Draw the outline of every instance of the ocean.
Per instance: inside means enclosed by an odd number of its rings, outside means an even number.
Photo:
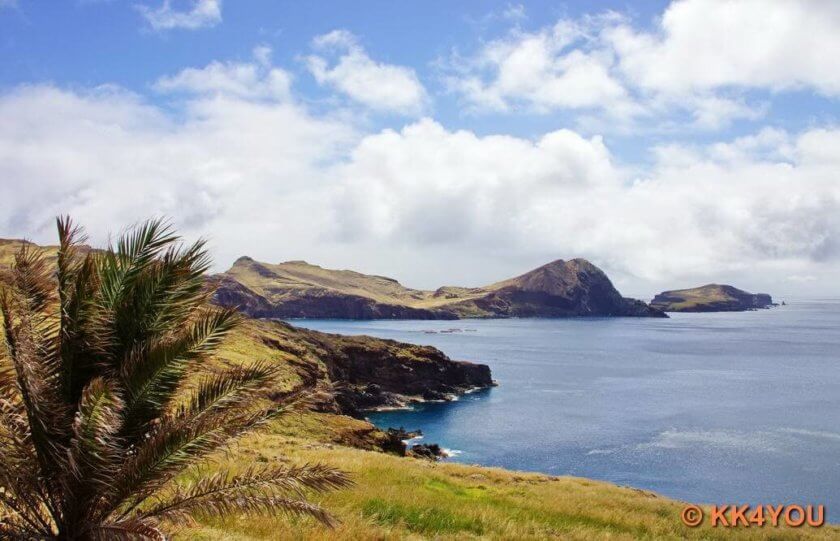
[[[674,498],[701,503],[824,504],[830,521],[840,521],[840,300],[808,300],[766,310],[735,313],[675,314],[669,319],[600,318],[433,321],[366,321],[298,320],[293,324],[327,332],[369,335],[438,347],[452,358],[489,364],[499,387],[464,396],[456,402],[417,405],[413,410],[373,413],[368,418],[378,426],[423,430],[423,440],[451,450],[453,461],[562,475],[581,476],[649,490]]]

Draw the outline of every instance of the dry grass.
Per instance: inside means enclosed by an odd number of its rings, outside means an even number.
[[[432,463],[291,437],[278,425],[274,433],[250,438],[228,460],[243,466],[255,461],[264,462],[291,460],[295,462],[323,461],[353,473],[356,487],[326,496],[322,503],[339,517],[343,524],[332,532],[310,521],[283,517],[209,517],[201,519],[195,528],[180,532],[179,538],[214,540],[303,539],[387,540],[392,539],[567,539],[571,540],[692,539],[840,539],[840,530],[830,527],[815,529],[691,529],[682,525],[678,516],[684,504],[646,492],[578,478],[549,476],[454,464]]]
[[[445,288],[441,295],[435,297],[435,292],[408,288],[393,279],[372,275],[367,275],[348,270],[332,270],[298,261],[275,264],[260,263],[248,260],[240,260],[226,273],[256,293],[274,302],[282,301],[284,296],[307,290],[327,290],[347,295],[365,297],[384,304],[408,306],[414,308],[434,308],[458,301],[477,298],[488,293],[488,288],[478,288],[474,289],[454,287]]]

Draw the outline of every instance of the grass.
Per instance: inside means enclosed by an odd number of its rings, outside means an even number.
[[[489,288],[468,288],[452,287],[446,288],[443,295],[435,297],[435,292],[408,288],[391,279],[373,275],[367,275],[348,270],[332,270],[298,261],[275,264],[260,263],[249,260],[240,260],[226,273],[256,293],[274,302],[280,302],[300,292],[326,290],[342,294],[369,298],[379,303],[429,309],[446,305],[454,302],[478,298],[489,293]]]
[[[193,529],[180,531],[180,538],[206,540],[314,539],[367,540],[416,539],[541,539],[554,538],[574,540],[689,539],[837,539],[840,531],[832,527],[793,530],[781,528],[753,529],[714,529],[706,527],[691,529],[681,524],[679,514],[684,504],[643,491],[580,478],[551,476],[456,464],[438,463],[398,457],[290,436],[280,422],[271,433],[253,437],[243,442],[240,453],[225,459],[243,467],[252,461],[327,462],[351,472],[356,482],[353,488],[328,495],[321,502],[335,513],[342,522],[336,530],[327,530],[308,520],[279,517],[204,517]],[[330,421],[322,417],[321,425]]]

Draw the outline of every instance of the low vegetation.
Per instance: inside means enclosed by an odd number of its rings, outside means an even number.
[[[198,526],[180,531],[184,539],[235,541],[287,539],[328,540],[459,540],[472,539],[525,540],[562,539],[566,540],[705,539],[783,540],[838,539],[840,531],[828,526],[819,529],[749,528],[687,528],[679,518],[684,504],[646,491],[579,478],[557,477],[499,469],[398,457],[325,442],[347,428],[339,416],[323,415],[307,420],[308,414],[297,414],[277,423],[272,431],[243,440],[240,454],[229,457],[232,464],[243,467],[251,463],[270,463],[278,460],[323,461],[349,472],[356,482],[354,487],[325,495],[319,503],[332,510],[341,522],[335,530],[327,531],[312,520],[237,516],[201,518]],[[305,428],[305,437],[297,437],[286,425],[290,420]],[[313,429],[318,426],[325,428],[322,435]],[[329,426],[334,418],[339,426]]]

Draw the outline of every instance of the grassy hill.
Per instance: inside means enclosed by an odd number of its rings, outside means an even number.
[[[220,286],[215,301],[223,305],[240,307],[247,314],[258,317],[292,318],[296,317],[365,319],[386,318],[411,319],[451,319],[473,317],[530,317],[603,316],[645,316],[663,317],[662,313],[638,301],[623,298],[603,272],[586,260],[555,261],[516,277],[482,287],[472,288],[445,286],[433,291],[411,289],[390,278],[363,274],[348,270],[330,270],[301,261],[270,264],[244,257],[237,260],[230,270],[214,278]]]

